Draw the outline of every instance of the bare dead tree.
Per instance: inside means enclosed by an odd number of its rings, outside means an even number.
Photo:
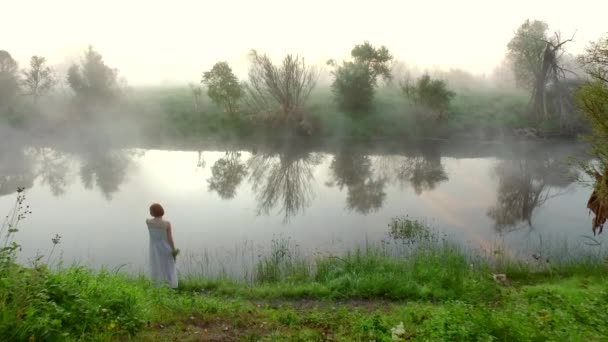
[[[542,40],[546,45],[543,53],[541,67],[535,73],[535,80],[532,92],[531,100],[530,104],[531,114],[535,116],[538,122],[545,119],[549,116],[547,108],[547,84],[551,81],[557,90],[558,106],[560,112],[559,115],[564,124],[566,112],[563,100],[565,98],[564,89],[562,86],[562,80],[565,79],[565,74],[570,71],[561,66],[559,61],[564,52],[563,48],[565,44],[573,41],[574,35],[568,39],[562,40],[560,32],[556,32],[553,39],[549,40]]]
[[[281,122],[285,122],[290,119],[301,120],[302,110],[305,102],[316,84],[319,74],[316,68],[307,65],[303,58],[289,54],[283,60],[282,65],[274,65],[269,57],[252,50],[251,55],[251,66],[249,72],[249,83],[244,86],[247,96],[246,101],[256,116],[267,118]]]

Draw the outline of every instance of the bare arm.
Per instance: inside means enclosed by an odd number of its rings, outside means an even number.
[[[174,250],[175,252],[175,247],[172,234],[172,227],[170,223],[168,223],[167,228],[167,236],[168,242],[173,252]]]

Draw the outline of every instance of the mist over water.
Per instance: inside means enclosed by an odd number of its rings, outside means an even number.
[[[493,254],[502,244],[509,256],[526,259],[533,253],[560,253],[549,241],[563,241],[587,249],[590,220],[585,205],[592,189],[579,181],[583,173],[576,163],[591,160],[578,137],[591,133],[591,126],[577,106],[577,93],[589,80],[579,56],[590,41],[604,34],[605,4],[578,3],[576,7],[547,1],[515,2],[499,7],[482,1],[405,3],[401,1],[378,1],[371,6],[350,2],[310,2],[296,9],[277,1],[212,3],[193,1],[171,4],[137,2],[98,4],[93,12],[85,5],[56,0],[53,4],[37,4],[31,19],[38,23],[36,30],[10,15],[0,22],[0,32],[19,32],[3,37],[0,58],[0,210],[11,207],[16,189],[24,187],[33,212],[23,223],[17,239],[23,245],[22,262],[48,252],[53,235],[62,235],[58,249],[64,262],[142,270],[146,263],[148,239],[144,223],[149,203],[162,202],[175,229],[175,241],[187,257],[180,260],[183,272],[202,265],[237,273],[274,239],[290,238],[305,254],[337,253],[359,245],[387,240],[387,223],[398,215],[418,219],[471,249]],[[23,12],[33,5],[27,1],[10,3],[13,13]],[[525,57],[547,56],[531,67]]]
[[[174,228],[176,242],[188,257],[182,260],[182,272],[197,271],[202,257],[223,260],[211,264],[238,274],[241,264],[267,247],[272,239],[289,238],[305,253],[337,253],[362,244],[388,239],[387,223],[394,217],[406,215],[423,220],[438,230],[474,249],[491,252],[499,242],[506,241],[509,253],[522,256],[536,252],[551,253],[551,241],[566,240],[575,245],[582,245],[581,235],[588,235],[589,216],[582,205],[589,194],[589,188],[575,181],[578,171],[563,160],[580,151],[582,146],[566,142],[526,142],[509,144],[459,142],[455,143],[429,142],[414,144],[366,144],[306,146],[293,139],[289,145],[233,144],[226,150],[221,143],[214,145],[187,144],[146,147],[65,149],[61,146],[24,145],[1,151],[0,208],[11,206],[15,186],[27,186],[27,201],[33,212],[23,224],[19,236],[23,246],[23,260],[47,253],[51,246],[50,238],[57,234],[62,236],[60,249],[64,263],[78,262],[95,267],[118,267],[125,264],[128,270],[144,271],[148,244],[144,220],[147,216],[147,203],[161,201]]]

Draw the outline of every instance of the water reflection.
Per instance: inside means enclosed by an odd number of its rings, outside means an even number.
[[[360,213],[365,214],[377,211],[381,208],[386,197],[384,189],[386,182],[386,177],[374,177],[374,172],[371,161],[369,156],[365,155],[346,149],[335,155],[331,163],[330,168],[332,180],[326,184],[329,186],[338,186],[340,189],[347,188],[347,207]]]
[[[69,160],[67,154],[45,147],[35,149],[38,164],[37,173],[40,178],[42,184],[47,184],[51,190],[51,193],[55,196],[59,196],[65,194],[65,189],[68,185],[68,177],[70,173]]]
[[[206,166],[206,162],[204,156],[204,151],[200,151],[199,149],[198,153],[197,162],[197,168],[204,169]]]
[[[231,199],[235,197],[237,188],[247,174],[247,165],[241,161],[241,152],[226,152],[225,156],[216,161],[211,168],[212,175],[208,180],[208,191],[215,191],[223,199]]]
[[[442,162],[439,147],[432,145],[426,148],[414,151],[415,156],[404,156],[398,155],[384,156],[378,157],[378,171],[384,178],[389,179],[393,182],[399,184],[403,187],[410,185],[418,196],[425,191],[430,191],[435,189],[437,185],[448,180],[448,175]]]
[[[73,175],[74,160],[80,160],[79,173],[83,186],[88,189],[98,188],[107,199],[111,199],[113,194],[119,191],[120,185],[125,181],[128,168],[132,164],[132,159],[137,153],[133,151],[115,150],[88,150],[70,154],[48,147],[20,148],[13,147],[10,151],[0,151],[0,196],[14,193],[18,187],[32,188],[36,179],[43,185],[48,185],[52,195],[57,196],[64,195]]]
[[[288,221],[293,216],[305,210],[309,206],[314,195],[312,188],[314,168],[322,162],[322,155],[315,153],[295,151],[288,149],[279,153],[270,153],[264,152],[254,153],[246,163],[251,172],[250,179],[258,204],[257,209],[258,214],[268,214],[277,206],[280,213],[284,215],[284,221]]]
[[[412,157],[407,157],[397,172],[397,179],[402,182],[406,182],[411,184],[416,194],[419,195],[426,191],[433,190],[440,183],[448,180],[448,176],[441,161],[439,154],[433,155],[427,155]]]
[[[0,196],[11,194],[14,194],[18,187],[30,188],[33,186],[36,176],[33,170],[33,162],[31,156],[27,153],[25,149],[12,147],[11,149],[0,149]]]
[[[98,188],[107,200],[111,200],[113,194],[119,191],[120,186],[125,180],[127,172],[133,158],[137,153],[133,151],[115,150],[91,150],[80,155],[81,160],[80,177],[85,188],[89,189]]]
[[[534,211],[546,203],[549,199],[564,194],[564,189],[575,180],[576,172],[562,160],[528,156],[523,159],[508,160],[500,161],[494,169],[494,174],[498,177],[497,200],[496,204],[487,210],[487,215],[494,220],[494,227],[497,232],[503,233],[525,228],[534,229],[532,220]]]

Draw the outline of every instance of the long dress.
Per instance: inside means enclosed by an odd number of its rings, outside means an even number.
[[[167,229],[169,222],[158,218],[146,220],[150,238],[149,254],[150,268],[150,279],[158,285],[168,286],[172,288],[177,288],[178,286],[177,271],[176,270],[175,259],[172,254],[172,250],[168,242],[167,233]]]

